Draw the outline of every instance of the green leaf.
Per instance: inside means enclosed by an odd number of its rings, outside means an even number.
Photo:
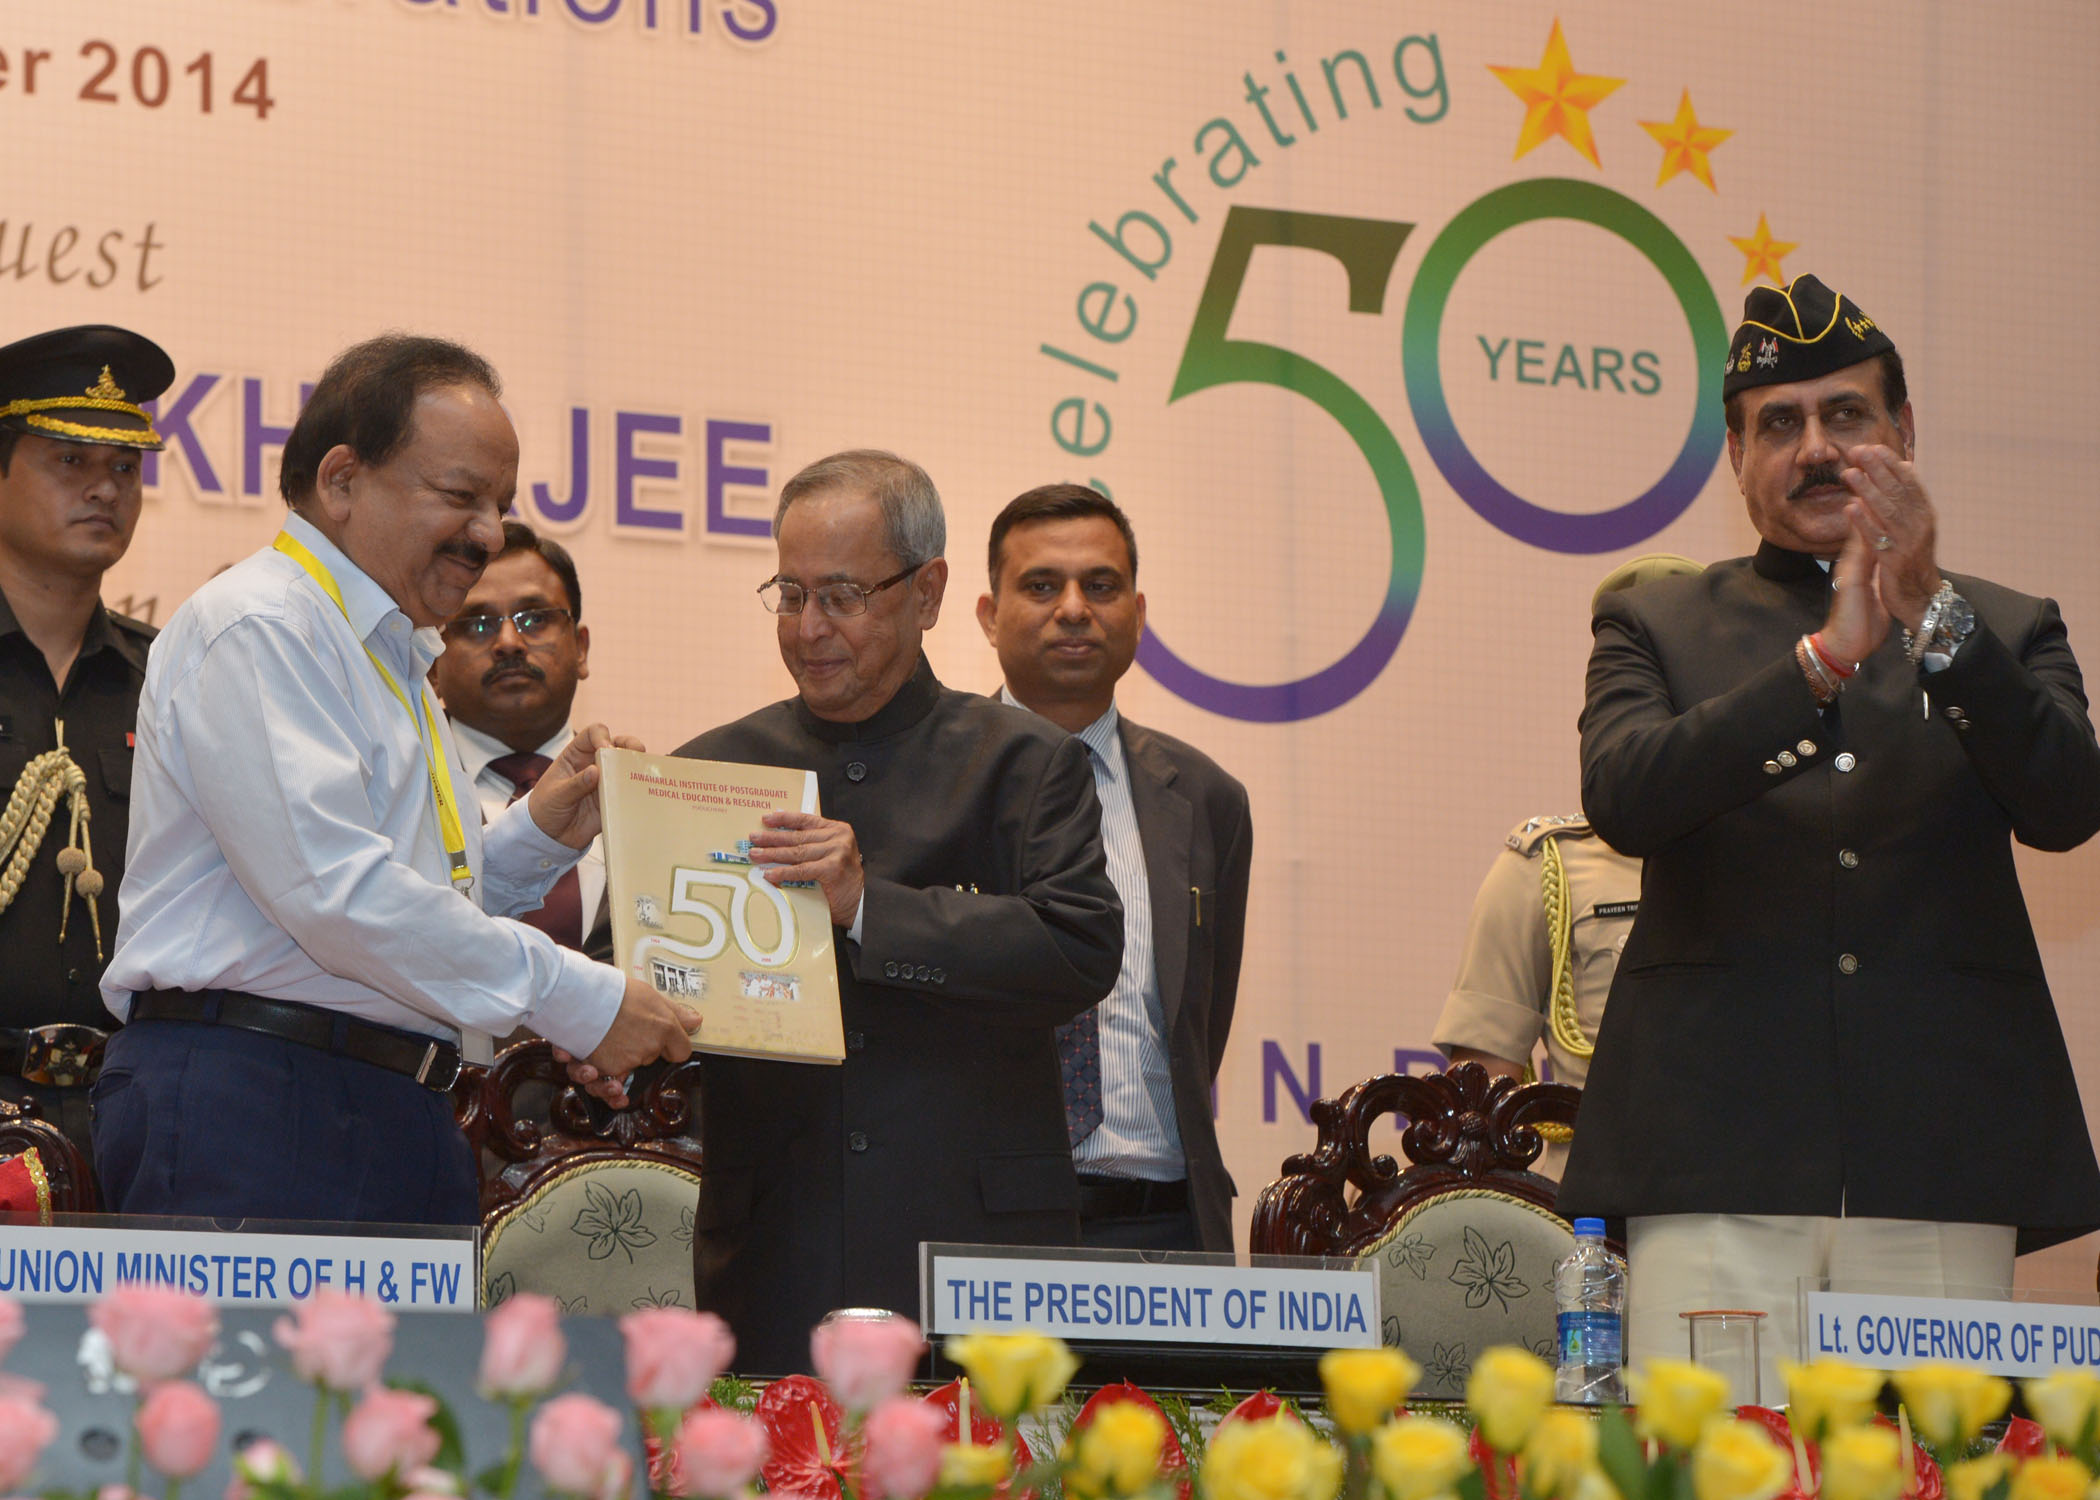
[[[1657,1500],[1695,1500],[1688,1456],[1672,1451],[1659,1458],[1652,1472],[1652,1482],[1657,1481],[1654,1491]]]
[[[1611,1407],[1600,1416],[1598,1426],[1600,1467],[1624,1500],[1644,1500],[1647,1495],[1647,1474],[1641,1446],[1620,1408]]]
[[[718,1377],[712,1384],[709,1394],[718,1406],[749,1416],[754,1410],[760,1387],[752,1382],[733,1375],[726,1374]]]
[[[1460,1500],[1486,1500],[1486,1489],[1484,1477],[1477,1468],[1470,1468],[1458,1481],[1457,1490]]]

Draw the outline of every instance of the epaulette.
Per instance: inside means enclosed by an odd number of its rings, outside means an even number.
[[[1565,836],[1588,836],[1592,831],[1585,817],[1579,815],[1538,815],[1526,820],[1511,831],[1506,840],[1507,847],[1528,858],[1535,856],[1546,838]]]

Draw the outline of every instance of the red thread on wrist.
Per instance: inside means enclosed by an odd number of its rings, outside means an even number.
[[[1856,674],[1856,667],[1847,667],[1831,657],[1821,644],[1819,632],[1810,635],[1809,640],[1812,648],[1823,663],[1841,679],[1848,679]]]

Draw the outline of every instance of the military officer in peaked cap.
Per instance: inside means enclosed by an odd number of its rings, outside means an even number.
[[[0,806],[0,1100],[34,1100],[40,1112],[89,1151],[88,1091],[110,1020],[97,989],[116,926],[116,893],[125,857],[133,730],[152,628],[103,607],[100,581],[128,550],[141,510],[141,452],[163,446],[144,407],[172,383],[173,365],[160,346],[123,328],[95,325],[46,332],[0,348]]]
[[[2068,851],[2100,829],[2100,756],[2078,669],[2055,603],[1942,568],[1902,364],[1891,339],[1856,303],[1808,276],[1750,293],[1723,381],[1729,459],[1762,544],[1755,554],[1600,599],[1581,727],[1584,812],[1613,847],[1645,860],[1642,898],[1602,1022],[1560,1201],[1563,1212],[1628,1216],[1630,1354],[1683,1351],[1682,1310],[1721,1307],[1765,1310],[1766,1395],[1778,1391],[1777,1358],[1802,1355],[1796,1291],[1803,1276],[1952,1296],[2011,1285],[2014,1256],[2100,1227],[2100,1172],[2016,871],[2011,844]]]

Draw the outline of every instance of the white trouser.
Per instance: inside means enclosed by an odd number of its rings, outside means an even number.
[[[1823,1277],[1854,1290],[1987,1298],[2004,1295],[2012,1286],[2016,1230],[2010,1226],[1851,1217],[1680,1214],[1628,1218],[1629,1259],[1626,1352],[1629,1366],[1657,1356],[1682,1359],[1688,1356],[1688,1330],[1682,1312],[1707,1309],[1761,1310],[1761,1403],[1781,1405],[1787,1396],[1777,1364],[1782,1358],[1804,1363],[1798,1280]],[[1733,1399],[1747,1403],[1753,1393],[1739,1390]]]

